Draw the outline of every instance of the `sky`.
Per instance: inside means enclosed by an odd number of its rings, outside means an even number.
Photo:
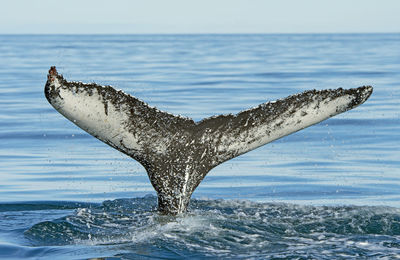
[[[400,0],[111,0],[107,1],[103,0],[0,0],[0,34],[103,34],[114,33],[121,34],[194,33],[369,33],[400,32]]]

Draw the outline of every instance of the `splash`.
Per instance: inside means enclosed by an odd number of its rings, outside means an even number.
[[[361,257],[392,256],[400,254],[400,210],[388,207],[328,206],[315,207],[278,203],[259,203],[247,201],[211,200],[194,200],[187,213],[176,216],[161,215],[153,208],[149,206],[156,204],[156,197],[151,196],[139,199],[123,199],[105,202],[97,207],[87,207],[77,208],[73,214],[57,219],[36,224],[26,231],[24,235],[37,245],[90,245],[112,247],[114,251],[124,251],[120,255],[138,256],[141,248],[157,248],[156,251],[149,250],[144,254],[149,257],[158,257],[168,255],[175,257],[205,257],[253,257],[257,258],[270,257],[298,257],[307,256],[320,259],[322,254],[327,260],[331,257]]]

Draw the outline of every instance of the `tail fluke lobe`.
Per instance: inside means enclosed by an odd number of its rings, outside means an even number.
[[[153,157],[166,154],[169,142],[171,142],[171,136],[177,132],[177,129],[185,129],[183,127],[194,123],[192,120],[172,115],[149,106],[144,102],[110,86],[102,86],[95,84],[86,84],[79,82],[68,82],[52,67],[49,72],[48,79],[46,83],[45,92],[46,97],[52,106],[59,112],[75,124],[95,137],[126,154],[141,162],[145,162],[150,163]]]
[[[225,115],[206,119],[199,123],[199,127],[208,131],[209,139],[214,141],[217,150],[218,158],[218,164],[235,157],[280,138],[322,121],[338,114],[349,110],[361,104],[367,100],[372,93],[372,87],[368,86],[362,87],[345,90],[340,88],[332,90],[311,90],[272,102],[262,104],[255,108],[241,112],[236,115]]]

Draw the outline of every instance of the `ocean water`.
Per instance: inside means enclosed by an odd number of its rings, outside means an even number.
[[[361,259],[365,258],[392,259],[400,256],[400,34],[285,34],[276,35],[0,35],[0,259],[88,259],[92,258],[127,259],[239,258],[244,259]],[[372,85],[375,91],[366,103],[353,110],[281,139],[220,165],[211,171],[194,193],[187,213],[174,217],[159,215],[156,210],[157,199],[144,169],[136,162],[92,137],[67,120],[48,104],[43,93],[48,68],[54,65],[69,80],[107,84],[121,89],[163,110],[197,119],[219,114],[232,113],[309,89],[344,88]]]

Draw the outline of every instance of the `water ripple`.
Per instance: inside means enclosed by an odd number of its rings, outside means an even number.
[[[393,256],[400,253],[400,210],[388,207],[327,206],[317,207],[278,203],[257,203],[249,201],[225,200],[194,200],[188,213],[175,217],[160,215],[154,211],[155,197],[148,196],[140,199],[122,199],[104,202],[102,205],[76,208],[74,214],[57,219],[36,224],[25,232],[25,236],[35,245],[96,245],[111,249],[121,257],[156,257],[160,255],[178,257],[194,257],[199,256],[228,258],[241,256],[258,258],[279,257],[294,258],[308,256],[312,258],[322,259],[340,256],[347,257]],[[154,253],[150,250],[141,251],[140,248],[159,248]]]

